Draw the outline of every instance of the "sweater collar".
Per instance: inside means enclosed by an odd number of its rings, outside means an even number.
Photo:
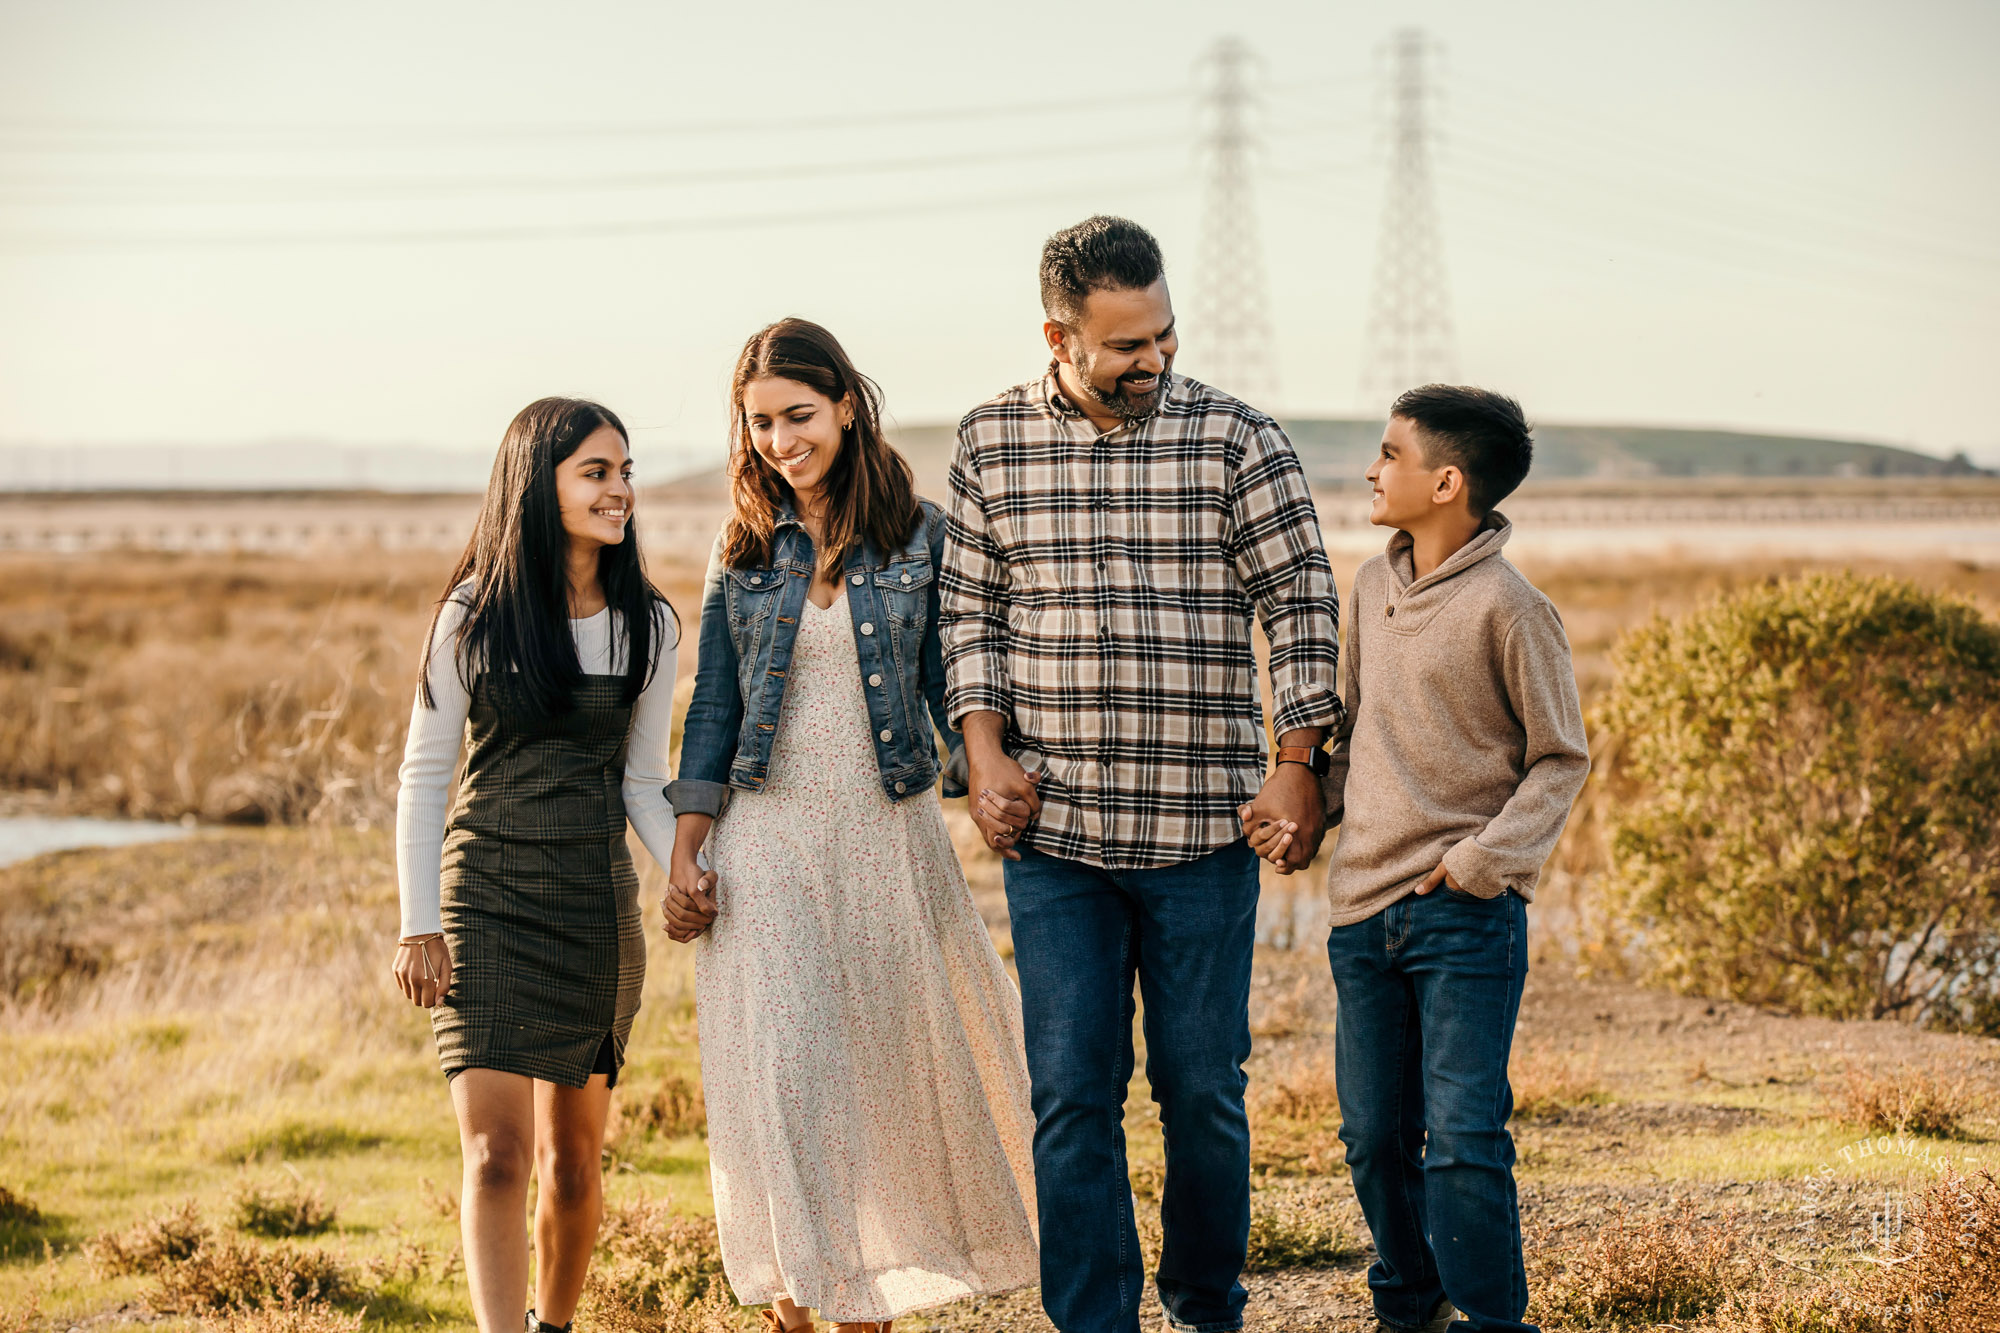
[[[1398,530],[1391,538],[1387,548],[1389,564],[1398,582],[1405,591],[1442,582],[1499,553],[1511,535],[1512,523],[1495,509],[1488,514],[1479,532],[1467,543],[1420,581],[1414,577],[1413,539],[1407,531]]]

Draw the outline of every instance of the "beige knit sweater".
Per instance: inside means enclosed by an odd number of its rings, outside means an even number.
[[[1343,825],[1328,872],[1333,926],[1365,920],[1414,890],[1442,860],[1453,879],[1469,893],[1491,898],[1510,888],[1529,900],[1589,769],[1588,751],[1568,643],[1554,606],[1500,553],[1512,526],[1496,511],[1478,535],[1424,579],[1414,579],[1411,537],[1397,532],[1384,553],[1359,568],[1349,606],[1349,637],[1342,664],[1346,715],[1325,787],[1329,821]]]

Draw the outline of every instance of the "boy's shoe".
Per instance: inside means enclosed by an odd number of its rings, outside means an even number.
[[[1414,1330],[1403,1326],[1391,1324],[1378,1318],[1377,1333],[1447,1333],[1450,1326],[1459,1321],[1459,1312],[1447,1298],[1443,1298],[1428,1320]]]

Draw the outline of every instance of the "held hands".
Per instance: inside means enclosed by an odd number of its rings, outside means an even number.
[[[663,900],[664,929],[668,937],[680,943],[689,943],[713,925],[719,910],[716,898],[718,879],[716,872],[702,870],[691,855],[685,858],[675,854],[669,875],[669,888]]]
[[[973,818],[987,844],[1009,860],[1020,860],[1020,853],[1013,847],[1019,835],[1040,812],[1042,804],[1037,791],[1041,773],[1027,771],[1012,757],[1002,754],[970,763],[971,795],[969,805]]]
[[[452,963],[448,947],[440,934],[418,940],[398,943],[392,968],[398,987],[413,1004],[427,1008],[436,1007],[449,993],[452,969]]]
[[[1317,854],[1325,832],[1325,800],[1318,777],[1302,763],[1278,763],[1255,799],[1237,808],[1252,853],[1271,863],[1280,874],[1289,875],[1308,866]]]

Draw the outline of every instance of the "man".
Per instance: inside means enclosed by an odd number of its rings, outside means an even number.
[[[949,718],[965,733],[972,808],[984,838],[1003,854],[1032,1085],[1044,1307],[1062,1333],[1134,1333],[1144,1282],[1122,1136],[1135,974],[1144,996],[1148,1078],[1164,1124],[1167,1149],[1158,1291],[1170,1328],[1208,1332],[1240,1328],[1250,1199],[1243,1066],[1250,1050],[1247,1010],[1259,872],[1243,828],[1283,822],[1297,827],[1283,856],[1293,869],[1310,862],[1323,828],[1323,740],[1338,721],[1336,595],[1303,474],[1287,439],[1271,417],[1171,370],[1178,343],[1159,245],[1139,225],[1096,216],[1049,238],[1040,265],[1049,371],[977,407],[962,420],[951,473],[941,607]],[[1253,608],[1269,635],[1280,761],[1266,778],[1264,728],[1250,634]]]

